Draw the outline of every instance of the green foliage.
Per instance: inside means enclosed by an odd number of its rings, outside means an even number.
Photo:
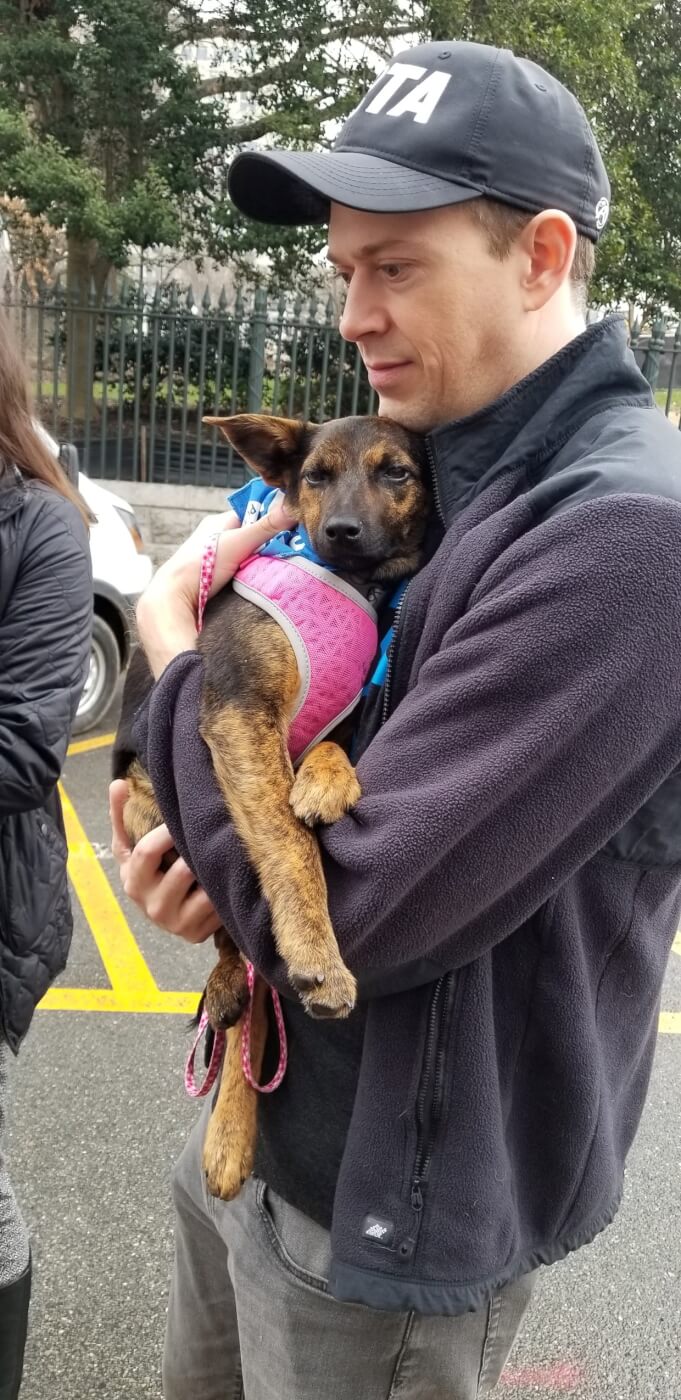
[[[122,267],[126,262],[128,245],[180,244],[191,232],[200,177],[195,162],[204,155],[215,134],[214,117],[203,105],[197,77],[180,63],[169,24],[169,6],[159,0],[49,0],[35,6],[6,0],[0,4],[0,185],[5,192],[25,198],[32,213],[45,213],[53,224],[65,227],[70,238],[93,243],[93,254]]]
[[[258,281],[257,253],[267,253],[272,263],[269,274],[282,285],[304,284],[325,238],[323,229],[270,228],[245,221],[227,201],[227,171],[236,149],[255,140],[301,148],[328,144],[383,62],[411,39],[468,39],[504,45],[550,69],[578,95],[596,131],[613,184],[613,213],[600,247],[595,296],[603,302],[636,297],[649,309],[666,302],[681,310],[681,2],[680,0],[564,0],[427,0],[360,0],[353,8],[328,0],[250,0],[247,7],[220,0],[205,6],[189,0],[59,0],[0,0],[0,189],[18,195],[91,248],[92,257],[123,266],[131,243],[147,248],[159,243],[230,264],[248,281]],[[231,64],[202,76],[178,56],[181,43],[222,42]]]

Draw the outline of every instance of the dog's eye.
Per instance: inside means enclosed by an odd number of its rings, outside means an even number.
[[[311,467],[302,474],[302,480],[311,486],[320,486],[326,483],[329,478],[329,473],[324,467]]]
[[[396,463],[389,463],[383,470],[383,474],[391,483],[402,484],[408,480],[410,474],[406,468],[400,464]]]

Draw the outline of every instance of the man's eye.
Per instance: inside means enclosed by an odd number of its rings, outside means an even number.
[[[389,280],[396,280],[401,274],[403,270],[402,265],[396,263],[382,264],[382,271]]]
[[[321,486],[327,482],[329,475],[328,471],[323,468],[310,468],[303,473],[302,478],[304,482],[311,486]]]
[[[391,483],[403,483],[407,481],[409,477],[409,471],[404,467],[396,463],[390,464],[384,468],[383,474]]]

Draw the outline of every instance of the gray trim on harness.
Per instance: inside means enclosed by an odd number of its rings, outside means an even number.
[[[333,588],[350,599],[363,609],[376,625],[378,621],[376,610],[372,605],[353,585],[324,567],[318,565],[304,557],[292,556],[284,556],[284,562],[289,563],[319,578],[329,587]]]
[[[331,732],[354,710],[362,696],[361,689],[354,698],[344,709],[344,710],[325,726],[306,747],[305,749],[295,761],[294,767],[297,768],[309,751],[324,739]]]

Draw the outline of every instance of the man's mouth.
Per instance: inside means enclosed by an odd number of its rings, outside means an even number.
[[[371,364],[367,364],[368,376],[371,387],[379,392],[395,384],[399,378],[409,366],[410,361],[378,361]]]

